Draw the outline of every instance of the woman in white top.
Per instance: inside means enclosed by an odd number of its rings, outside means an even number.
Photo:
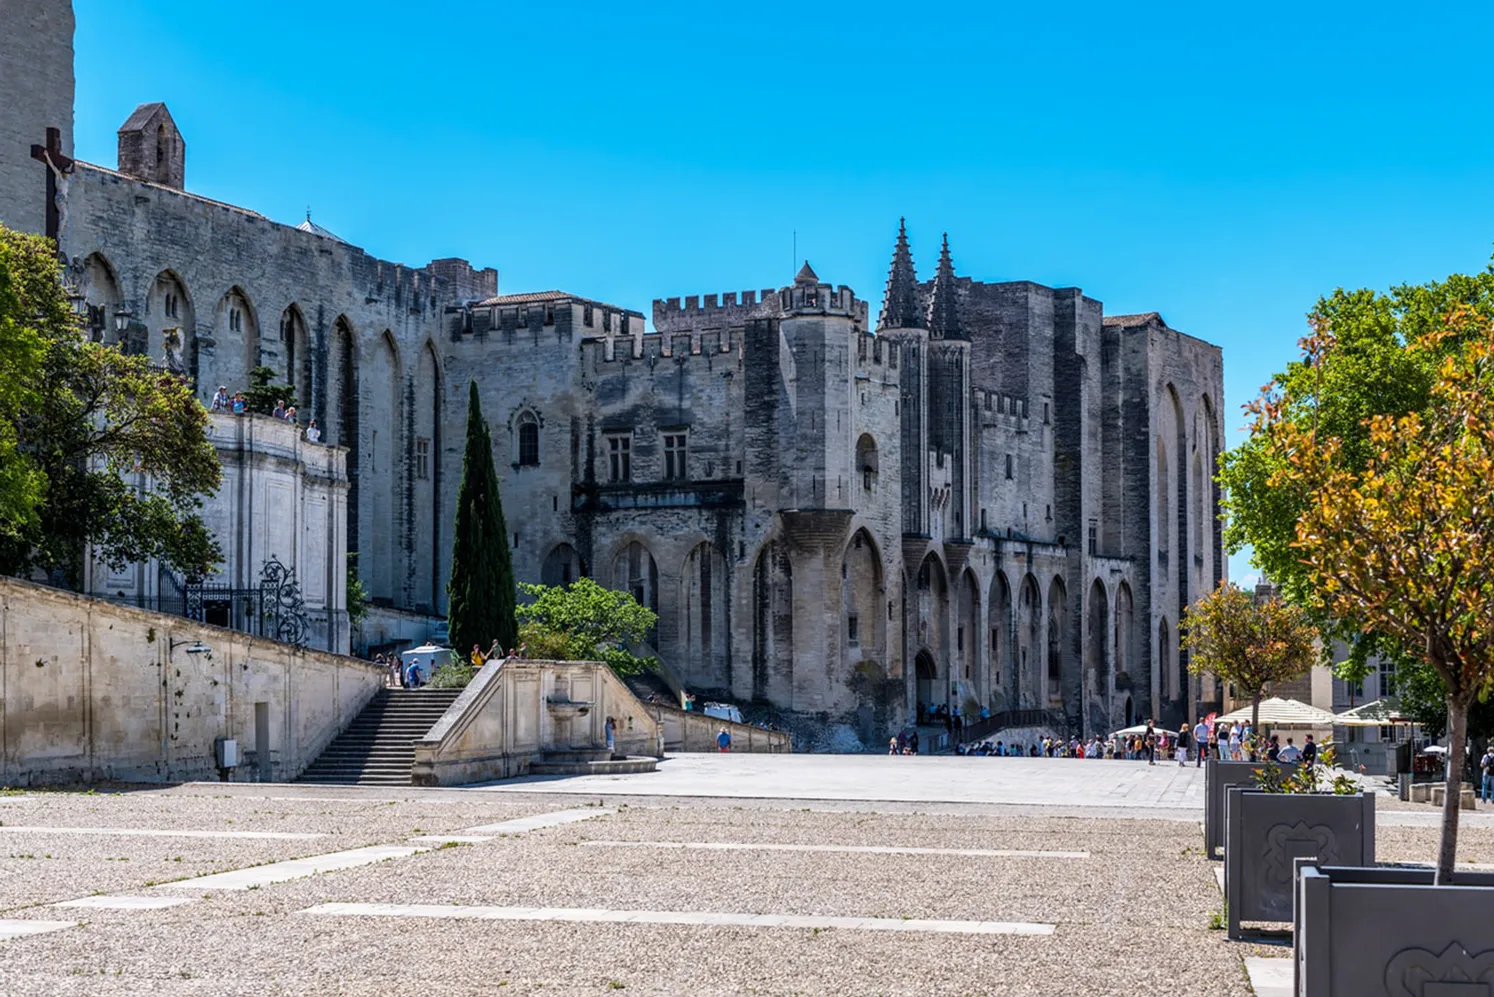
[[[319,442],[321,433],[314,418],[311,419],[305,432],[305,438],[310,442]]]

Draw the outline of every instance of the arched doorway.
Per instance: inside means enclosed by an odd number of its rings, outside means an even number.
[[[784,545],[769,541],[760,551],[754,568],[752,599],[753,608],[752,651],[752,696],[755,701],[767,701],[785,707],[792,707],[794,657],[793,650],[793,581],[789,553]]]
[[[1051,708],[1065,708],[1066,700],[1064,685],[1066,660],[1064,654],[1067,629],[1067,594],[1061,578],[1055,576],[1050,585],[1048,597],[1048,611],[1046,704]]]
[[[920,650],[915,660],[916,682],[916,701],[923,708],[917,711],[921,716],[936,700],[936,696],[941,703],[944,699],[939,695],[942,690],[942,683],[938,683],[937,666],[932,655],[926,650]]]
[[[1107,651],[1107,640],[1111,632],[1109,602],[1105,587],[1099,579],[1094,579],[1089,593],[1085,647],[1085,694],[1092,714],[1091,723],[1097,731],[1109,725],[1110,689],[1110,672]]]
[[[541,570],[541,583],[548,586],[565,586],[587,575],[585,562],[575,548],[568,543],[560,543],[547,554]]]

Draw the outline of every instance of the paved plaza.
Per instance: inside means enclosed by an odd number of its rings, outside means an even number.
[[[464,790],[200,784],[119,792],[0,794],[0,993],[7,995],[305,995],[647,994],[1190,995],[1248,995],[1247,957],[1261,983],[1281,976],[1283,948],[1230,944],[1209,922],[1223,904],[1199,832],[1202,774],[1190,766],[1038,759],[695,755],[671,759],[656,773],[613,778],[519,781]],[[1387,801],[1378,836],[1383,859],[1429,859],[1436,849],[1432,813]],[[1480,813],[1467,815],[1462,859],[1494,862],[1494,821]]]

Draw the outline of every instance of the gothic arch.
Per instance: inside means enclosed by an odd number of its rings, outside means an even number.
[[[541,572],[541,583],[548,586],[564,586],[589,575],[584,559],[570,543],[562,542],[553,547],[545,557]]]
[[[115,269],[102,253],[94,252],[83,261],[81,290],[87,303],[87,310],[84,319],[87,333],[92,341],[110,344],[118,342],[119,336],[116,327],[116,315],[122,307],[122,297]]]
[[[1015,671],[1017,678],[1018,699],[1021,708],[1038,707],[1046,701],[1046,693],[1039,681],[1039,667],[1041,656],[1039,645],[1042,621],[1042,597],[1035,577],[1030,572],[1023,577],[1018,597]]]
[[[641,605],[657,613],[659,609],[659,577],[657,564],[650,550],[639,539],[629,539],[618,546],[612,558],[611,573],[611,587],[615,590],[627,592]]]
[[[407,507],[415,525],[415,540],[411,554],[414,577],[414,600],[417,606],[427,605],[432,613],[442,613],[444,603],[442,559],[449,555],[450,542],[441,535],[443,482],[441,474],[442,432],[442,414],[444,403],[444,371],[434,344],[427,338],[416,360],[415,375],[409,387],[412,409],[410,415],[411,436],[409,448],[411,490]]]
[[[855,458],[855,471],[860,481],[862,489],[866,491],[873,491],[877,482],[879,467],[877,444],[870,433],[864,433],[857,439]]]
[[[727,561],[722,552],[708,541],[694,546],[684,560],[679,579],[678,615],[676,630],[679,652],[674,659],[682,664],[688,679],[702,687],[719,688],[727,686],[727,650],[729,626],[728,612],[729,586]]]
[[[884,570],[879,549],[869,531],[862,527],[854,532],[843,553],[841,571],[842,582],[841,643],[847,665],[853,667],[864,662],[882,669],[884,676],[888,665],[886,650],[886,613],[882,608],[885,593]]]
[[[284,361],[283,372],[284,381],[292,386],[295,403],[298,407],[310,405],[312,379],[312,354],[306,321],[303,313],[297,304],[292,303],[283,310],[279,323],[280,350]],[[303,413],[299,421],[304,422],[309,416]]]
[[[347,546],[349,554],[359,554],[361,550],[361,506],[362,489],[360,478],[363,450],[359,436],[359,411],[358,398],[360,353],[354,327],[346,315],[338,315],[332,324],[326,359],[326,377],[322,397],[314,401],[314,410],[319,413],[322,443],[346,447],[346,468],[349,480],[347,507]],[[357,560],[359,576],[372,591],[372,566],[361,556]]]
[[[961,706],[967,698],[979,703],[986,703],[987,686],[981,663],[981,601],[979,584],[973,570],[967,567],[961,574],[956,590],[955,632],[953,646],[958,665],[951,667],[951,682],[959,684]]]
[[[1110,653],[1107,645],[1112,629],[1108,594],[1102,581],[1096,577],[1090,587],[1086,616],[1085,651],[1085,672],[1084,695],[1091,713],[1093,729],[1098,731],[1109,726],[1109,708],[1111,697]]]
[[[1047,646],[1045,659],[1046,691],[1045,703],[1049,708],[1060,709],[1065,705],[1065,685],[1066,673],[1072,666],[1068,660],[1069,652],[1067,637],[1068,608],[1066,587],[1061,577],[1055,575],[1049,584],[1047,612]]]
[[[532,406],[524,405],[515,410],[510,421],[510,431],[511,447],[510,462],[515,469],[540,465],[542,458],[541,446],[543,422],[539,414]]]
[[[1113,637],[1115,679],[1118,687],[1123,681],[1127,689],[1136,690],[1136,668],[1142,657],[1137,647],[1134,614],[1134,602],[1130,586],[1122,580],[1117,587],[1115,601],[1114,638]]]
[[[257,313],[242,286],[233,285],[218,300],[213,321],[213,331],[216,344],[213,354],[213,370],[202,370],[205,380],[228,384],[231,390],[251,386],[250,374],[260,363],[260,340]]]
[[[921,563],[915,576],[913,608],[914,644],[928,650],[939,665],[941,674],[947,674],[951,659],[949,635],[949,588],[944,565],[935,552],[929,552]],[[941,690],[936,702],[947,702],[948,687]]]
[[[398,542],[404,535],[404,509],[401,501],[403,478],[403,432],[404,387],[401,357],[392,333],[386,329],[372,348],[360,393],[372,393],[365,445],[366,461],[362,468],[365,486],[364,500],[371,518],[368,524],[369,589],[373,597],[401,605],[402,555],[406,545]]]
[[[792,702],[794,665],[793,624],[794,605],[792,568],[787,546],[777,541],[769,541],[762,546],[754,562],[752,586],[752,696],[755,701]]]
[[[169,269],[160,272],[153,280],[148,294],[144,318],[146,329],[146,351],[151,360],[170,369],[177,369],[191,380],[196,380],[198,364],[195,309],[191,295],[180,275]],[[210,397],[215,385],[206,386],[197,384],[198,395]]]
[[[1010,584],[1004,572],[997,570],[994,575],[989,597],[988,627],[988,659],[990,694],[993,710],[1004,708],[1005,704],[1017,705],[1017,681],[1012,662],[1012,594]]]

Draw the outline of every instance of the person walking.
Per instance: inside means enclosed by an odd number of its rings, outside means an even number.
[[[1157,745],[1157,737],[1153,720],[1148,720],[1143,741],[1143,750],[1146,756],[1149,765],[1155,765],[1155,760]]]
[[[1486,803],[1494,802],[1494,743],[1487,747],[1480,763],[1483,800]]]
[[[1237,761],[1241,760],[1241,725],[1237,723],[1230,725],[1228,736],[1228,745],[1231,759]]]
[[[1301,751],[1293,744],[1293,738],[1288,736],[1286,746],[1277,753],[1277,760],[1284,762],[1297,762],[1301,760],[1302,756]]]
[[[1305,742],[1301,750],[1302,762],[1306,767],[1311,768],[1316,764],[1318,753],[1318,747],[1315,742],[1312,734],[1307,734],[1305,740]]]
[[[1177,759],[1180,766],[1185,766],[1188,759],[1188,753],[1192,736],[1185,721],[1180,726],[1177,742]]]
[[[1207,753],[1205,749],[1212,740],[1217,753],[1217,740],[1211,736],[1210,726],[1201,718],[1193,729],[1193,743],[1196,750],[1196,767],[1200,767]]]
[[[731,743],[731,736],[726,728],[722,727],[719,732],[716,739],[717,741],[719,752],[724,753],[729,752]]]

